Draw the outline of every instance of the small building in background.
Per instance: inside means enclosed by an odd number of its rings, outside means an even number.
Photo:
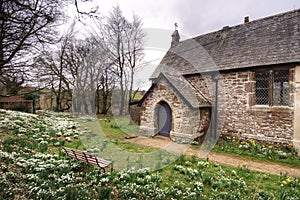
[[[1,109],[14,110],[26,112],[31,113],[33,112],[33,100],[28,100],[23,97],[19,96],[10,96],[6,97],[0,97],[0,107]]]

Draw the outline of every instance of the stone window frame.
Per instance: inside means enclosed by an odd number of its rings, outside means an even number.
[[[279,69],[281,70],[270,70],[258,72],[255,72],[256,83],[255,90],[255,103],[256,105],[275,106],[289,106],[290,86],[289,74],[290,74],[289,70],[285,70]],[[281,102],[276,102],[276,98],[275,95],[279,95],[276,92],[275,88],[276,80],[276,73],[278,73],[279,72],[283,72],[287,73],[283,75],[283,79],[287,78],[288,85],[288,89],[287,93],[284,94],[284,85],[283,88],[280,88],[281,97],[279,98]],[[261,87],[258,87],[258,82],[259,80],[261,84]],[[282,100],[284,99],[288,99],[286,101]],[[258,76],[262,76],[259,78],[258,80]]]
[[[264,68],[252,70],[252,80],[254,84],[251,86],[253,87],[251,91],[253,91],[249,102],[251,107],[258,108],[277,108],[275,107],[282,108],[288,108],[292,107],[293,100],[292,98],[293,92],[292,94],[293,88],[293,80],[294,72],[293,67],[295,66],[281,66],[279,67],[270,68]],[[285,71],[285,70],[289,71],[289,88],[288,101],[287,105],[279,105],[273,104],[273,90],[274,76],[274,72],[277,71]],[[256,73],[260,73],[261,72],[269,72],[270,76],[269,81],[270,81],[269,86],[269,104],[265,104],[261,105],[262,104],[256,104]]]

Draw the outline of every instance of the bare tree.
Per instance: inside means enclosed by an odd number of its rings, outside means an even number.
[[[57,111],[68,110],[71,106],[71,90],[73,85],[74,79],[70,73],[74,69],[70,69],[74,66],[70,66],[66,59],[69,52],[73,50],[69,48],[71,48],[75,39],[74,27],[75,23],[73,23],[70,27],[68,31],[59,39],[55,45],[48,46],[36,57],[34,66],[32,69],[32,74],[35,70],[35,75],[38,79],[37,81],[44,83],[44,87],[51,87],[52,92],[55,96],[55,110]],[[67,96],[67,99],[64,97]]]
[[[143,49],[145,34],[142,29],[142,20],[138,16],[134,15],[133,20],[129,25],[128,29],[125,33],[126,37],[127,50],[125,55],[128,65],[129,70],[130,78],[128,101],[131,102],[134,96],[133,93],[134,73],[137,67],[139,62],[143,59],[144,56]],[[130,106],[128,102],[128,111],[130,111]]]
[[[101,22],[102,23],[99,27],[101,33],[101,37],[105,38],[106,43],[110,50],[110,57],[111,66],[118,79],[119,86],[118,90],[119,90],[118,96],[119,100],[118,102],[119,106],[119,115],[121,116],[128,113],[128,108],[127,103],[131,100],[133,87],[133,79],[134,71],[138,63],[142,58],[143,54],[142,53],[143,41],[145,36],[141,28],[142,24],[142,20],[138,17],[134,16],[132,22],[128,21],[123,15],[121,10],[119,6],[115,6],[112,10],[107,18],[105,23]]]
[[[112,11],[104,23],[97,18],[99,27],[99,31],[91,37],[79,40],[77,40],[72,32],[66,34],[60,39],[56,45],[56,50],[53,48],[48,48],[40,55],[35,64],[36,68],[39,73],[39,80],[43,80],[46,86],[51,87],[56,99],[56,110],[59,111],[66,109],[61,105],[65,100],[64,94],[72,95],[72,104],[74,112],[83,113],[99,113],[106,114],[111,106],[111,98],[112,92],[117,82],[120,87],[116,89],[121,92],[118,97],[120,101],[119,115],[124,115],[130,110],[127,106],[132,99],[133,87],[133,76],[139,62],[143,56],[142,50],[144,37],[141,27],[143,22],[139,17],[134,16],[131,22],[125,19],[120,8],[117,5]]]
[[[8,93],[16,93],[19,88],[14,88],[10,92],[11,84],[15,83],[16,87],[23,83],[26,75],[25,72],[27,71],[26,67],[36,47],[40,46],[42,44],[52,41],[55,35],[55,30],[54,28],[61,17],[63,13],[61,7],[63,3],[61,0],[46,0],[42,1],[36,0],[1,0],[0,3],[0,75],[0,82],[8,89]]]
[[[98,14],[100,13],[97,13],[99,7],[98,6],[90,8],[90,10],[88,11],[82,11],[80,8],[79,2],[80,2],[79,0],[74,0],[74,4],[76,8],[76,10],[79,16],[79,20],[80,18],[80,16],[85,16],[98,18]],[[83,2],[94,1],[92,0],[81,0],[82,3]]]
[[[111,107],[111,98],[112,92],[115,88],[116,81],[114,73],[112,73],[112,72],[109,65],[107,65],[104,69],[102,74],[98,83],[97,90],[96,104],[97,110],[97,114],[107,114]]]
[[[105,76],[108,76],[107,65],[107,55],[109,52],[105,45],[101,40],[96,40],[99,38],[90,37],[80,43],[82,44],[78,46],[78,55],[81,59],[78,70],[73,91],[73,111],[77,113],[86,114],[96,114],[96,109],[95,105],[97,104],[96,93],[100,87],[101,80],[104,81],[103,84],[108,84]]]
[[[77,8],[78,15],[97,16],[97,8],[91,8],[91,10],[86,12],[82,12],[79,2],[93,1],[91,0],[1,0],[0,3],[0,86],[4,88],[5,93],[10,94],[16,94],[19,90],[26,79],[30,79],[29,67],[35,54],[41,50],[43,45],[50,43],[56,43],[58,33],[55,29],[65,17],[63,7],[72,4]]]
[[[124,113],[125,103],[125,70],[126,66],[125,49],[126,47],[124,43],[124,33],[128,24],[127,20],[125,18],[122,14],[122,12],[119,6],[117,6],[112,9],[107,19],[107,23],[105,26],[105,36],[109,46],[111,50],[111,54],[110,57],[111,61],[116,68],[116,70],[114,70],[115,74],[117,75],[119,79],[120,93],[120,99],[119,104],[120,102],[119,114],[121,117]]]

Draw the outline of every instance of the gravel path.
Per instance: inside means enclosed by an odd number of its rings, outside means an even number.
[[[224,154],[212,152],[208,154],[209,161],[215,162],[221,164],[235,167],[242,166],[246,166],[248,169],[256,171],[279,175],[283,174],[287,174],[289,176],[296,177],[300,177],[300,167],[293,167],[281,164],[265,162],[263,161],[258,161],[228,154]],[[146,146],[163,149],[170,152],[177,154],[184,154],[188,156],[192,155],[199,155],[199,150],[196,150],[189,147],[189,145],[183,144],[179,144],[172,142],[169,138],[158,136],[153,138],[143,137],[139,136],[139,137],[128,139],[123,140],[141,145]]]

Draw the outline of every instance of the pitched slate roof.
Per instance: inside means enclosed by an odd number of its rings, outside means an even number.
[[[172,71],[176,71],[183,75],[197,73],[214,71],[235,69],[264,66],[277,64],[296,63],[300,63],[300,9],[288,12],[257,20],[231,27],[225,27],[221,30],[203,35],[180,42],[177,46],[170,48],[153,74],[151,78],[157,78],[161,72]]]
[[[192,87],[191,86],[187,80],[182,76],[172,75],[173,74],[164,73],[166,74],[162,74],[159,76],[164,76],[167,81],[169,82],[176,92],[182,96],[190,106],[194,108],[203,107],[210,107],[210,103],[208,99],[201,93],[195,92],[194,88]]]
[[[197,93],[195,90],[183,76],[173,75],[169,73],[161,73],[153,84],[143,97],[138,104],[141,105],[141,104],[153,90],[159,82],[163,79],[167,81],[170,86],[175,92],[182,99],[192,108],[206,107],[210,107],[211,105],[208,99],[202,93],[197,91]]]

